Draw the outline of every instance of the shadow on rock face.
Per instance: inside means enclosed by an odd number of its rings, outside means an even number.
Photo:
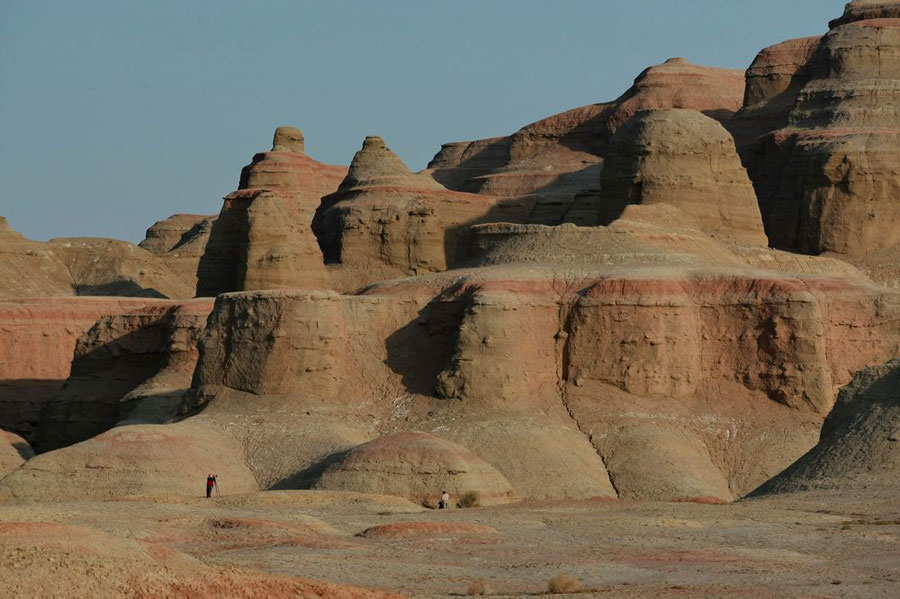
[[[76,285],[74,288],[75,294],[79,296],[110,296],[139,297],[163,299],[168,299],[168,297],[155,289],[142,287],[132,280],[120,279],[108,283],[91,285]]]
[[[385,341],[387,356],[385,363],[393,372],[401,376],[401,381],[408,392],[435,397],[436,393],[435,385],[438,374],[447,367],[454,353],[464,310],[473,292],[469,289],[460,295],[461,283],[450,287],[421,310],[416,318],[390,335]]]

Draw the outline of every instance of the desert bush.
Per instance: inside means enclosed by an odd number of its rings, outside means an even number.
[[[457,503],[457,508],[463,508],[478,507],[479,503],[479,498],[478,493],[473,491],[469,491],[461,495]]]
[[[485,581],[481,579],[477,579],[470,583],[467,589],[466,594],[470,596],[477,595],[483,596],[487,594],[487,586]]]
[[[577,579],[567,573],[562,573],[555,576],[548,581],[548,589],[549,593],[554,594],[574,593],[581,590],[581,582]]]

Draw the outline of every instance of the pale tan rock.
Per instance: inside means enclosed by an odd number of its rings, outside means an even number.
[[[611,143],[613,150],[605,165],[602,177],[602,192],[595,208],[599,224],[608,224],[620,216],[626,206],[632,204],[670,204],[692,220],[703,231],[713,236],[761,246],[767,245],[753,187],[736,153],[733,140],[727,131],[715,121],[697,112],[679,109],[663,109],[641,112],[621,127]]]
[[[766,124],[777,129],[761,128],[744,139],[738,134],[743,156],[759,196],[763,219],[772,245],[813,254],[833,252],[850,256],[852,261],[864,261],[867,253],[889,250],[900,243],[900,208],[895,200],[900,184],[900,164],[897,159],[900,142],[900,113],[897,109],[900,86],[900,7],[896,2],[855,2],[848,5],[843,18],[833,21],[831,30],[804,56],[798,56],[797,71],[788,91],[745,108],[737,120],[757,114],[778,114]]]
[[[758,163],[763,157],[765,141],[760,139],[771,132],[786,126],[798,95],[811,76],[812,62],[821,45],[822,35],[790,40],[762,49],[746,72],[746,88],[743,107],[725,125],[735,138],[735,142],[746,167],[753,172],[759,167]]]
[[[5,298],[49,297],[74,295],[72,276],[64,264],[48,244],[27,239],[11,228],[5,217],[0,217],[0,297]]]
[[[11,230],[4,219],[0,231],[0,298],[53,297],[79,295],[94,295],[172,298],[181,299],[191,297],[191,274],[142,248],[128,242],[97,238],[59,238],[44,242],[31,241]]]
[[[181,275],[163,259],[131,243],[111,239],[89,238],[56,238],[47,243],[72,275],[74,293],[79,295],[126,296],[179,299],[191,298],[193,294],[191,287],[192,279]]]
[[[299,129],[289,126],[281,126],[276,129],[273,138],[273,142],[272,151],[282,151],[293,152],[302,154],[305,153],[305,140],[303,134]]]
[[[633,206],[625,220],[597,228],[481,225],[500,240],[483,246],[493,265],[373,285],[355,296],[291,291],[223,295],[214,311],[195,380],[207,417],[229,422],[248,448],[248,463],[264,485],[308,485],[349,447],[385,434],[413,430],[428,432],[468,447],[505,477],[517,495],[536,498],[609,496],[726,501],[743,495],[810,448],[837,389],[859,368],[899,352],[898,296],[876,288],[845,264],[818,258],[788,255],[763,248],[736,249],[695,229],[674,229],[679,212],[665,206]],[[288,456],[277,447],[291,447],[301,455]],[[760,270],[766,264],[795,274]],[[659,456],[682,456],[675,465]],[[236,423],[237,413],[255,424]],[[526,236],[525,252],[514,240]]]
[[[603,159],[610,153],[609,141],[621,125],[641,110],[660,108],[684,108],[697,110],[717,120],[725,121],[740,108],[744,89],[743,75],[738,71],[697,66],[681,58],[673,58],[662,64],[648,68],[635,79],[634,85],[615,101],[576,108],[530,124],[509,137],[445,144],[429,165],[429,170],[438,181],[452,189],[506,197],[531,195],[535,206],[524,222],[543,224],[558,224],[562,222],[592,225],[592,214],[583,215],[578,203],[579,194],[593,194],[599,187]]]
[[[209,228],[215,217],[207,215],[185,214],[176,214],[155,223],[146,232],[145,239],[138,244],[142,248],[158,255],[164,255],[182,246],[194,243],[195,238],[204,236],[208,237]]]
[[[427,175],[412,173],[379,137],[367,137],[361,150],[355,155],[347,176],[336,193],[324,197],[312,225],[328,263],[332,264],[331,273],[338,289],[353,290],[378,280],[445,270],[459,263],[467,253],[468,226],[481,222],[522,219],[531,206],[527,201],[506,201],[490,197],[447,190]]]

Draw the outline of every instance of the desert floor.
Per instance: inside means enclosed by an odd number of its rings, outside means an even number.
[[[91,562],[102,559],[102,552],[80,538],[78,531],[103,534],[102,539],[137,541],[152,561],[134,563],[136,568],[167,568],[168,561],[184,557],[215,576],[221,571],[306,578],[396,592],[411,597],[449,597],[465,595],[472,584],[481,580],[490,596],[525,597],[545,593],[549,579],[564,572],[581,581],[584,597],[896,597],[900,591],[900,500],[885,491],[862,491],[820,492],[746,500],[728,505],[610,501],[533,502],[488,508],[425,510],[398,498],[308,491],[282,491],[207,499],[174,497],[93,503],[0,505],[0,586],[18,592],[27,581],[60,576],[61,589],[48,585],[41,594],[50,597],[83,584],[103,590],[117,574]],[[18,526],[50,526],[45,539],[13,534]],[[69,563],[74,555],[91,555],[80,570]]]

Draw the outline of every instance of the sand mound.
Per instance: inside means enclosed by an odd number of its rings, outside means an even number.
[[[852,382],[841,390],[834,408],[825,421],[818,444],[781,474],[761,486],[754,494],[778,493],[827,488],[841,488],[868,485],[896,488],[900,485],[900,360],[894,360],[884,365],[865,369],[856,374]]]
[[[341,459],[327,468],[313,485],[316,489],[341,490],[398,495],[416,501],[436,504],[442,491],[447,490],[454,499],[469,493],[477,493],[479,503],[485,506],[513,501],[514,494],[509,482],[498,471],[466,448],[451,442],[421,432],[407,432],[384,436],[352,449]]]
[[[170,425],[138,425],[117,427],[86,441],[36,457],[0,481],[0,496],[33,501],[68,501],[100,500],[133,495],[149,496],[171,494],[198,496],[204,494],[206,474],[217,473],[220,481],[220,491],[227,493],[244,493],[257,490],[257,482],[245,465],[241,448],[234,439],[214,428],[195,421],[190,420]]]

